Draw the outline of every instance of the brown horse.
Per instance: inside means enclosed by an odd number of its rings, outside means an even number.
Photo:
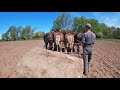
[[[57,48],[57,52],[60,47],[60,52],[64,46],[63,41],[64,43],[64,36],[62,32],[53,32],[54,38],[54,48],[56,44]]]
[[[67,33],[65,36],[65,37],[67,44],[66,48],[67,50],[67,54],[68,52],[69,47],[71,50],[71,54],[74,48],[74,34],[72,33]]]

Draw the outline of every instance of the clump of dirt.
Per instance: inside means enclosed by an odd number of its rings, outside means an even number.
[[[33,48],[30,52],[26,53],[18,63],[15,70],[14,71],[12,75],[9,76],[14,78],[18,77],[16,78],[22,78],[20,77],[25,78],[81,78],[83,74],[83,60],[79,58],[72,56],[63,54],[62,52],[55,52],[38,47],[34,47],[36,48]]]

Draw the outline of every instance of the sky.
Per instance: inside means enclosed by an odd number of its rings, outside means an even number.
[[[2,34],[6,32],[9,28],[11,26],[20,26],[24,27],[31,24],[32,28],[36,28],[36,31],[44,31],[45,33],[50,31],[53,25],[53,21],[62,13],[60,12],[0,12],[0,40],[2,35]],[[66,12],[68,13],[73,17],[79,17],[83,16],[87,18],[92,18],[97,19],[100,23],[104,23],[108,26],[111,26],[120,27],[120,12]]]

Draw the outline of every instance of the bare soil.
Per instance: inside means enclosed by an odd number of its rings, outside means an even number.
[[[120,42],[105,41],[101,40],[97,40],[94,46],[93,53],[92,62],[92,66],[90,72],[90,73],[87,77],[83,75],[82,76],[83,68],[83,62],[82,58],[77,56],[78,55],[68,54],[70,55],[63,53],[65,52],[59,52],[47,50],[44,48],[44,44],[43,40],[31,40],[29,41],[18,41],[4,42],[0,42],[0,77],[2,78],[27,77],[27,78],[34,77],[38,78],[40,77],[44,78],[51,77],[61,77],[65,78],[69,77],[82,78],[120,78]]]

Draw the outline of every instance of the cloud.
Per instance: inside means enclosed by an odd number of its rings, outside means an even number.
[[[106,21],[110,20],[110,17],[106,17],[105,19]]]
[[[103,21],[107,26],[111,26],[120,27],[119,18],[120,17],[115,17],[107,16],[103,18]]]
[[[120,22],[119,24],[120,18],[120,13],[116,12],[94,12],[92,13],[94,17],[100,21],[101,23],[105,23],[107,26],[111,26],[120,27]]]
[[[118,12],[90,12],[92,13],[87,12],[81,13],[83,12],[72,12],[71,14],[74,16],[78,16],[85,15],[87,17],[93,18],[97,19],[100,23],[105,23],[106,25],[112,27],[110,26],[120,27],[120,22],[119,24],[120,18],[120,13]]]

